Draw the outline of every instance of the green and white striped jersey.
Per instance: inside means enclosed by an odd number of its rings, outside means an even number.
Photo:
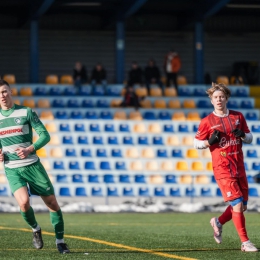
[[[5,167],[12,168],[16,168],[32,164],[38,161],[39,159],[35,152],[49,142],[50,136],[48,132],[43,124],[40,120],[37,115],[32,109],[27,107],[21,106],[15,104],[11,109],[7,110],[1,110],[0,117],[0,147],[4,155],[4,163]],[[25,159],[20,159],[16,153],[15,150],[20,147],[24,148],[29,147],[32,143],[33,137],[33,133],[32,128],[34,128],[36,132],[39,136],[39,139],[33,144],[35,151],[27,156]]]

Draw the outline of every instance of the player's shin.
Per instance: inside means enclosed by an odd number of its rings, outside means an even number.
[[[218,219],[218,220],[221,225],[225,225],[224,224],[232,219],[232,207],[230,204]]]
[[[30,207],[28,211],[25,212],[21,211],[20,212],[23,218],[32,229],[35,229],[37,226],[38,225],[36,220],[35,218],[34,211],[32,207]]]
[[[51,222],[53,226],[55,232],[56,238],[56,240],[63,240],[64,232],[64,223],[62,214],[61,210],[56,211],[58,212],[50,212],[50,216]]]

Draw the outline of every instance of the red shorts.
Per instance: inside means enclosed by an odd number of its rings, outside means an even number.
[[[217,183],[220,189],[225,202],[234,200],[240,197],[243,197],[243,200],[246,201],[248,200],[248,184],[246,176],[242,176],[244,177],[236,178],[231,178],[233,177],[228,178],[224,178],[216,180]]]

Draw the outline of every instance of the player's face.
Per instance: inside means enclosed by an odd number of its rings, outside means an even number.
[[[211,98],[211,102],[213,105],[215,110],[222,111],[226,110],[227,100],[226,96],[225,95],[222,91],[215,91],[212,96]]]
[[[13,106],[12,95],[11,89],[6,85],[2,85],[4,86],[0,86],[0,104],[2,108],[11,108]]]

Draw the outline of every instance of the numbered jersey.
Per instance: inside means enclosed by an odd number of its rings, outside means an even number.
[[[220,117],[212,113],[203,119],[200,124],[197,132],[195,138],[199,140],[208,140],[214,131],[216,130],[220,131],[220,139],[218,143],[214,144],[209,147],[212,157],[212,161],[214,174],[216,179],[219,179],[227,177],[241,177],[245,175],[244,161],[243,159],[242,142],[241,138],[236,138],[232,131],[237,128],[242,130],[246,133],[250,132],[244,117],[240,112],[229,110],[229,114],[225,117]]]

